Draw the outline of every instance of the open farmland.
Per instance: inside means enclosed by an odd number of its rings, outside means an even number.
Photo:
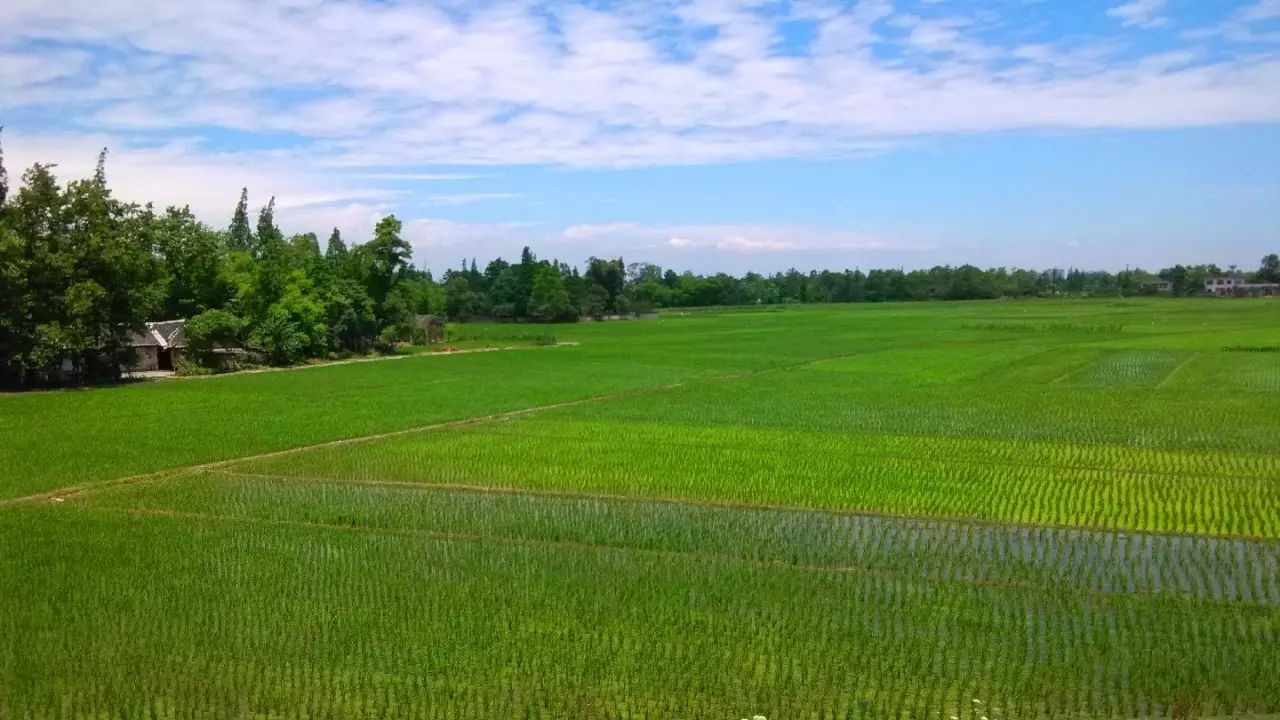
[[[1280,714],[1280,307],[1274,301],[1129,301],[961,303],[692,312],[644,322],[555,327],[556,337],[578,345],[0,398],[0,717],[311,718],[386,717],[465,718],[1012,718],[1268,717]]]

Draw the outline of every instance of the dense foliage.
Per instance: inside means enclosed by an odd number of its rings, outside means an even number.
[[[104,150],[94,177],[59,186],[49,165],[36,165],[24,174],[22,186],[0,209],[0,386],[31,386],[45,383],[94,381],[118,378],[130,354],[129,339],[148,320],[190,318],[195,342],[190,360],[210,363],[215,347],[249,347],[274,365],[332,353],[366,351],[408,335],[413,315],[437,310],[443,302],[429,275],[410,265],[411,250],[394,215],[381,220],[371,241],[348,247],[335,228],[323,255],[314,233],[285,238],[274,222],[274,198],[259,211],[255,230],[248,227],[247,192],[243,193],[228,231],[218,232],[204,225],[185,207],[156,212],[152,207],[123,203],[112,196],[106,180]]]

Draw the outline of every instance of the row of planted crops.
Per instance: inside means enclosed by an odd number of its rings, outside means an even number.
[[[920,516],[963,517],[1006,522],[1263,538],[1280,538],[1280,458],[1259,453],[1169,450],[1100,444],[1038,443],[925,435],[881,435],[810,430],[602,420],[596,408],[575,408],[559,413],[243,463],[234,467],[247,472],[272,475],[488,486],[824,508]]]
[[[127,512],[142,509],[181,516],[230,518],[267,523],[293,523],[424,535],[632,549],[641,552],[672,553],[747,562],[787,564],[816,571],[838,570],[964,583],[1057,588],[1082,593],[1165,595],[1193,599],[1280,606],[1280,543],[1178,534],[1119,533],[1077,529],[746,507],[728,509],[711,505],[555,495],[439,489],[430,486],[367,484],[243,476],[213,471],[98,495],[83,501],[97,509]]]
[[[109,491],[42,507],[4,510],[0,580],[6,606],[0,715],[8,717],[593,717],[950,718],[1245,716],[1280,710],[1280,620],[1275,545],[1251,541],[1008,527],[817,513],[284,480],[207,473]]]

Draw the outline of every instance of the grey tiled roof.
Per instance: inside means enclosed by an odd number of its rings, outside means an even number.
[[[186,347],[184,328],[186,320],[182,319],[146,323],[146,330],[141,334],[133,334],[130,338],[130,346],[135,347],[143,347],[154,346],[163,349]]]

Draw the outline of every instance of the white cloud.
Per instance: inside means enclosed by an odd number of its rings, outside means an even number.
[[[678,250],[715,250],[730,253],[760,253],[900,250],[928,250],[930,245],[897,238],[891,238],[847,230],[801,224],[686,224],[672,225],[629,222],[600,223],[568,226],[562,233],[564,238],[576,241],[609,241],[621,243],[634,248],[648,248],[659,247]]]
[[[372,179],[400,181],[415,181],[428,182],[471,180],[483,178],[487,176],[469,173],[425,173],[376,172],[372,173],[362,173],[360,177]]]
[[[1260,0],[1239,8],[1223,22],[1210,26],[1191,29],[1182,34],[1189,40],[1202,40],[1208,38],[1218,38],[1234,43],[1249,45],[1273,45],[1280,44],[1280,31],[1256,27],[1260,24],[1268,23],[1280,17],[1280,0]]]
[[[996,44],[977,17],[896,15],[888,0],[863,0],[855,5],[828,0],[794,3],[787,18],[769,16],[760,3],[725,0],[666,3],[624,3],[607,10],[571,2],[471,4],[441,8],[430,4],[235,0],[194,5],[153,0],[11,0],[0,5],[0,20],[11,45],[28,39],[79,46],[74,50],[40,50],[40,72],[0,71],[0,106],[19,107],[38,102],[60,106],[56,116],[122,132],[215,127],[251,132],[292,134],[326,152],[325,164],[391,170],[394,166],[454,164],[542,164],[599,167],[718,162],[789,157],[843,157],[894,145],[917,135],[1044,128],[1160,128],[1280,120],[1280,60],[1271,52],[1162,68],[1109,54],[1105,44]],[[1145,27],[1161,21],[1164,0],[1134,0],[1108,11],[1126,26]],[[781,19],[812,21],[815,34],[806,54],[779,52]],[[1275,12],[1275,0],[1261,0],[1244,13],[1254,19]],[[29,67],[31,53],[20,44],[8,54],[24,59],[0,66]],[[873,51],[874,46],[895,46],[919,62]]]
[[[563,229],[557,237],[547,237],[536,245],[569,260],[580,260],[590,255],[610,255],[642,260],[678,270],[689,269],[704,272],[775,272],[791,267],[804,268],[883,267],[903,265],[911,267],[927,266],[937,262],[958,262],[963,255],[937,244],[933,237],[910,232],[894,234],[800,223],[664,224],[631,221],[572,225]]]
[[[1258,0],[1258,1],[1244,8],[1240,12],[1241,19],[1247,22],[1260,22],[1280,18],[1280,0]]]
[[[1119,19],[1123,26],[1146,28],[1157,27],[1168,23],[1168,18],[1163,15],[1169,0],[1132,0],[1121,5],[1113,7],[1108,10],[1108,15]]]
[[[499,192],[489,193],[464,193],[432,195],[428,197],[429,201],[436,205],[453,206],[477,203],[481,202],[502,201],[523,198],[523,194]]]

